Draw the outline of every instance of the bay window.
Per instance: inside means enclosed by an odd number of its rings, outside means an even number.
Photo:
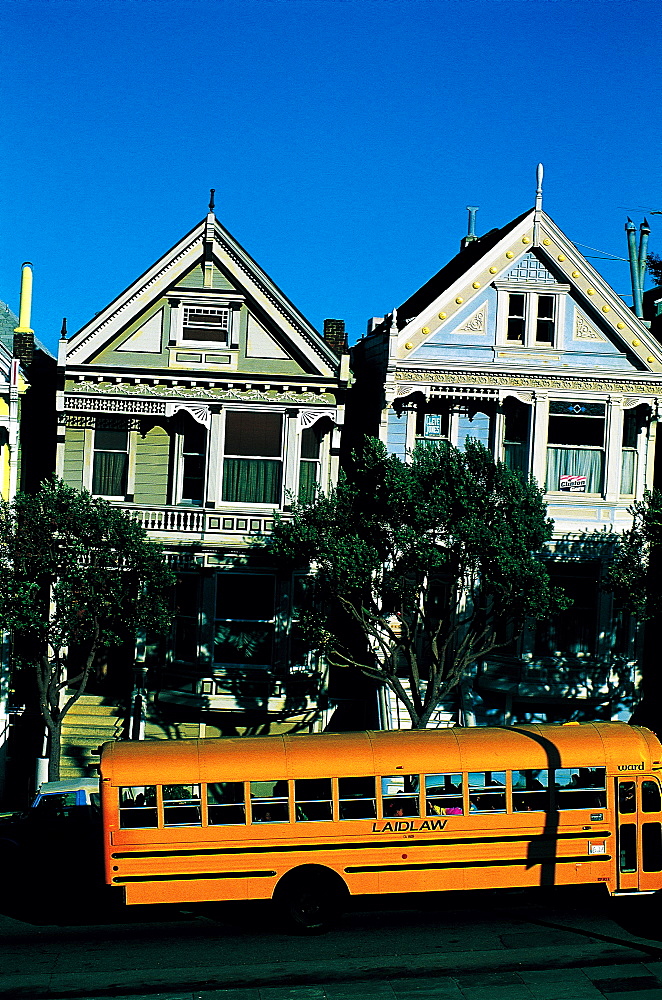
[[[580,403],[561,401],[551,401],[548,434],[546,492],[579,493],[600,493],[602,489],[604,470],[605,426],[605,405],[601,403]]]
[[[281,414],[244,411],[227,411],[226,416],[223,473],[223,501],[279,505],[281,498],[282,470],[282,427],[283,419]]]

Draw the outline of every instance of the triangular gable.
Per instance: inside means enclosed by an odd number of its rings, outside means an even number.
[[[390,356],[404,360],[429,360],[434,346],[436,360],[443,361],[439,348],[455,339],[451,334],[466,332],[482,309],[490,309],[490,296],[496,305],[494,290],[499,282],[550,287],[560,284],[568,288],[578,316],[572,340],[578,351],[597,351],[596,357],[605,356],[627,358],[630,370],[659,374],[662,370],[662,348],[644,325],[544,212],[532,210],[501,230],[494,230],[485,237],[472,242],[397,310],[398,335]],[[528,361],[535,363],[530,351]],[[420,310],[412,314],[413,305]]]
[[[73,335],[68,345],[68,362],[78,365],[90,363],[112,345],[114,351],[122,342],[120,336],[138,321],[140,316],[154,310],[166,294],[181,288],[201,289],[199,282],[202,276],[202,290],[218,291],[231,289],[242,295],[250,311],[263,315],[270,328],[277,330],[288,357],[304,359],[307,372],[329,378],[337,374],[339,360],[319,334],[259,266],[211,213],[92,320]]]

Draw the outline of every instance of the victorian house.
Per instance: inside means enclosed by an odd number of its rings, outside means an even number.
[[[468,436],[482,441],[498,459],[541,484],[556,531],[548,553],[550,573],[573,597],[573,606],[555,620],[537,626],[485,663],[477,664],[477,674],[460,701],[444,706],[446,721],[504,722],[628,717],[637,699],[640,634],[602,583],[616,535],[632,523],[627,508],[652,485],[658,405],[662,389],[662,349],[646,324],[632,312],[542,209],[542,171],[540,167],[535,207],[500,228],[475,236],[475,209],[470,209],[469,231],[455,257],[387,317],[370,320],[367,335],[353,349],[352,366],[356,379],[348,409],[348,425],[380,437],[391,452],[406,460],[417,444],[446,440],[462,448]],[[384,727],[407,726],[396,704],[383,702],[381,715]]]
[[[349,355],[340,353],[345,339],[334,320],[328,323],[329,345],[215,217],[212,201],[208,215],[139,278],[73,336],[60,340],[59,365],[62,389],[58,399],[58,474],[69,484],[122,507],[164,545],[178,578],[174,596],[175,626],[170,640],[157,644],[146,641],[101,665],[91,686],[89,717],[104,703],[115,705],[116,731],[133,736],[212,735],[297,728],[307,731],[325,725],[325,679],[323,666],[297,648],[295,610],[307,577],[275,572],[254,544],[270,532],[276,513],[286,516],[292,501],[327,489],[337,478],[340,428],[349,373]]]

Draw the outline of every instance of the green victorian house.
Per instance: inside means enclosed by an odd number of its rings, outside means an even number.
[[[128,511],[164,546],[179,577],[174,599],[175,625],[169,642],[127,650],[100,667],[69,735],[71,774],[95,760],[75,746],[99,744],[105,716],[111,715],[116,732],[138,738],[323,728],[327,719],[324,666],[296,650],[296,602],[307,577],[280,574],[262,563],[253,543],[271,530],[275,513],[286,513],[292,501],[329,488],[337,478],[340,429],[349,374],[341,323],[327,320],[327,343],[215,217],[212,198],[209,214],[127,289],[69,339],[60,340],[57,473],[70,485],[106,499]]]

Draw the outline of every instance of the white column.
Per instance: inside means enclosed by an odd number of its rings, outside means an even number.
[[[298,409],[288,409],[285,415],[284,437],[285,443],[284,468],[283,472],[284,480],[284,489],[283,504],[288,505],[298,498],[298,470],[300,451],[300,433],[298,427]]]
[[[531,473],[541,487],[546,488],[547,447],[548,437],[549,407],[549,398],[547,394],[536,392],[534,398],[534,406],[533,419],[531,423],[529,452]]]
[[[624,416],[622,396],[612,396],[607,404],[605,444],[605,472],[604,495],[607,500],[618,501],[620,494],[621,466],[622,462],[622,447]]]
[[[208,459],[206,475],[206,503],[211,507],[217,506],[220,501],[221,495],[220,484],[222,456],[223,452],[222,445],[223,417],[222,407],[212,409],[208,439]]]

